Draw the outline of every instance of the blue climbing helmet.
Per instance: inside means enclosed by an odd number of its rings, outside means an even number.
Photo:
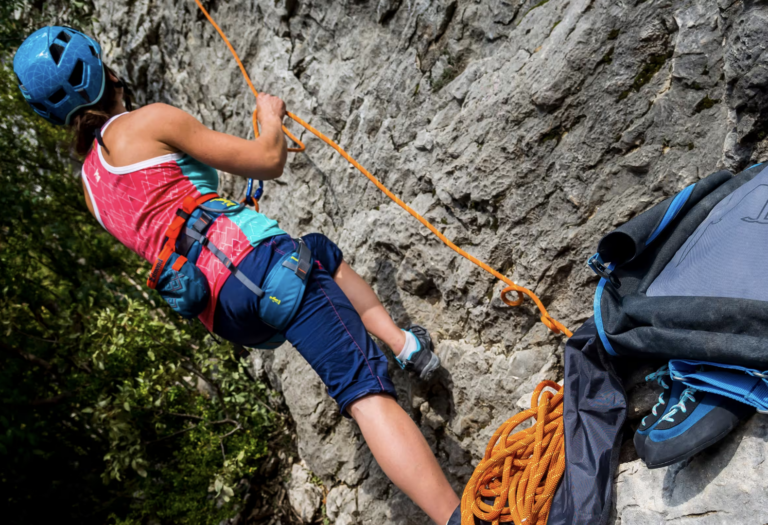
[[[67,27],[49,26],[36,31],[25,40],[14,55],[13,67],[23,96],[36,112],[50,122],[58,125],[69,124],[71,118],[77,110],[97,103],[104,93],[106,77],[104,66],[101,59],[101,48],[97,42],[83,33]]]

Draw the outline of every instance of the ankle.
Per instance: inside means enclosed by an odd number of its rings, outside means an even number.
[[[402,331],[404,338],[404,343],[402,346],[400,351],[396,353],[398,360],[403,361],[407,360],[413,353],[419,350],[420,345],[418,341],[412,332],[408,331]]]
[[[405,331],[399,329],[395,335],[393,332],[391,340],[385,342],[390,348],[393,352],[395,356],[398,356],[403,350],[407,343],[407,339]]]

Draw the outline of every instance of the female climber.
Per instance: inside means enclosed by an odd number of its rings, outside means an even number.
[[[264,181],[282,176],[288,149],[281,128],[286,106],[279,98],[261,93],[257,100],[261,136],[251,141],[210,130],[184,111],[159,102],[131,111],[125,84],[102,62],[100,45],[84,34],[66,27],[46,27],[32,34],[18,49],[13,62],[22,94],[36,112],[54,124],[71,126],[76,152],[83,156],[82,181],[87,206],[98,222],[126,246],[152,263],[165,243],[168,225],[178,216],[186,197],[215,196],[219,183],[217,170]],[[354,418],[378,463],[391,480],[439,525],[445,524],[459,502],[419,429],[395,400],[396,392],[387,372],[387,359],[368,334],[373,334],[392,348],[400,365],[425,380],[440,365],[428,332],[415,325],[404,331],[396,326],[368,284],[345,263],[340,248],[320,233],[301,238],[314,260],[299,307],[282,334],[318,373],[344,416]],[[221,210],[233,206],[237,211],[215,214],[203,233],[225,258],[216,257],[210,249],[200,249],[188,260],[202,271],[210,290],[210,299],[199,318],[212,332],[239,345],[257,346],[277,335],[259,316],[259,297],[247,283],[261,287],[268,273],[285,254],[294,252],[300,243],[280,229],[277,222],[251,209],[217,198]]]

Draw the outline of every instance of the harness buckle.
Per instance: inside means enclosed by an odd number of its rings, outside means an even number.
[[[621,284],[618,278],[610,271],[608,267],[602,259],[598,252],[589,258],[587,265],[593,272],[602,278],[607,280],[616,288],[620,288]]]
[[[199,233],[200,233],[212,222],[213,218],[207,213],[203,212],[195,222],[192,228]]]
[[[304,242],[300,239],[298,239],[299,247],[299,261],[296,268],[295,274],[304,281],[307,277],[308,273],[311,268],[311,252]]]

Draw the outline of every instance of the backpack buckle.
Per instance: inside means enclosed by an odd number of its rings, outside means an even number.
[[[608,280],[614,287],[619,288],[621,285],[619,279],[611,272],[610,263],[607,267],[598,252],[589,258],[587,265],[593,272],[602,278]]]

